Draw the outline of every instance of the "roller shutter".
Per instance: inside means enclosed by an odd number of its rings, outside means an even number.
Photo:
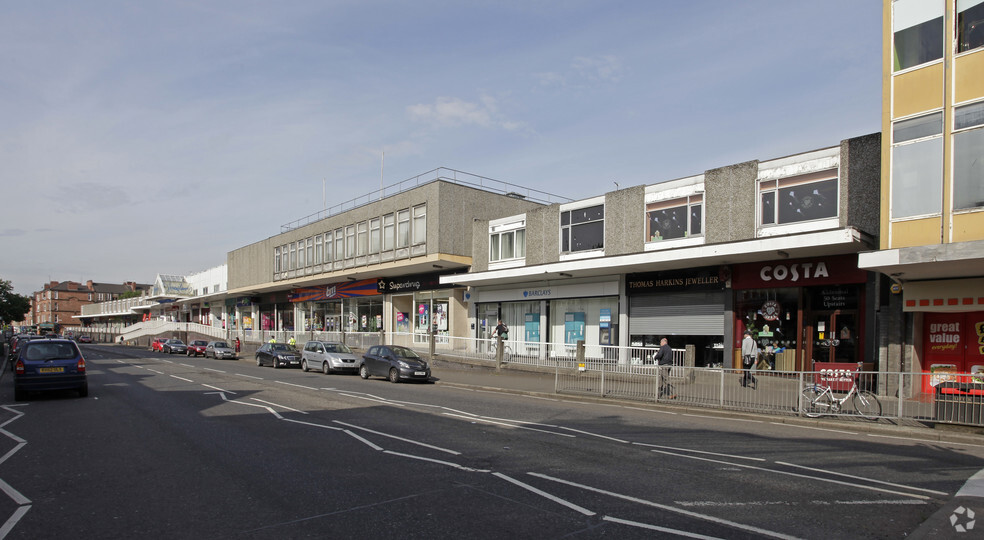
[[[670,293],[655,295],[643,295],[630,297],[630,311],[629,315],[630,335],[705,335],[718,336],[723,335],[725,322],[724,309],[724,291],[697,291],[699,292]]]

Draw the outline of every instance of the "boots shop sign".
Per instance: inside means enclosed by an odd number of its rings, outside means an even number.
[[[733,266],[732,285],[734,289],[772,288],[783,287],[810,286],[853,283],[863,283],[866,279],[866,272],[857,268],[857,254],[805,259],[766,261]]]

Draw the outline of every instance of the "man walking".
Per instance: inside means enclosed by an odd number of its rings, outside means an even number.
[[[659,368],[659,385],[658,398],[666,397],[668,399],[675,399],[676,395],[672,393],[672,388],[669,383],[669,378],[670,368],[673,362],[673,353],[671,348],[668,344],[668,339],[664,336],[660,341],[660,347],[655,356],[654,359]]]
[[[742,387],[747,387],[749,382],[753,383],[757,389],[757,380],[752,374],[751,370],[757,360],[758,352],[758,347],[749,330],[744,331],[744,338],[742,342],[742,361],[744,369],[742,376],[739,382]]]

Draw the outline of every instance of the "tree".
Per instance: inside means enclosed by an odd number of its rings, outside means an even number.
[[[13,288],[10,281],[0,279],[0,320],[5,324],[10,324],[18,321],[22,321],[30,311],[30,298],[13,292]]]

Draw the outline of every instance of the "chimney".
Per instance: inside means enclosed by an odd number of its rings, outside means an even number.
[[[88,280],[87,283],[87,288],[89,291],[93,291],[94,289],[94,284],[92,280]]]

